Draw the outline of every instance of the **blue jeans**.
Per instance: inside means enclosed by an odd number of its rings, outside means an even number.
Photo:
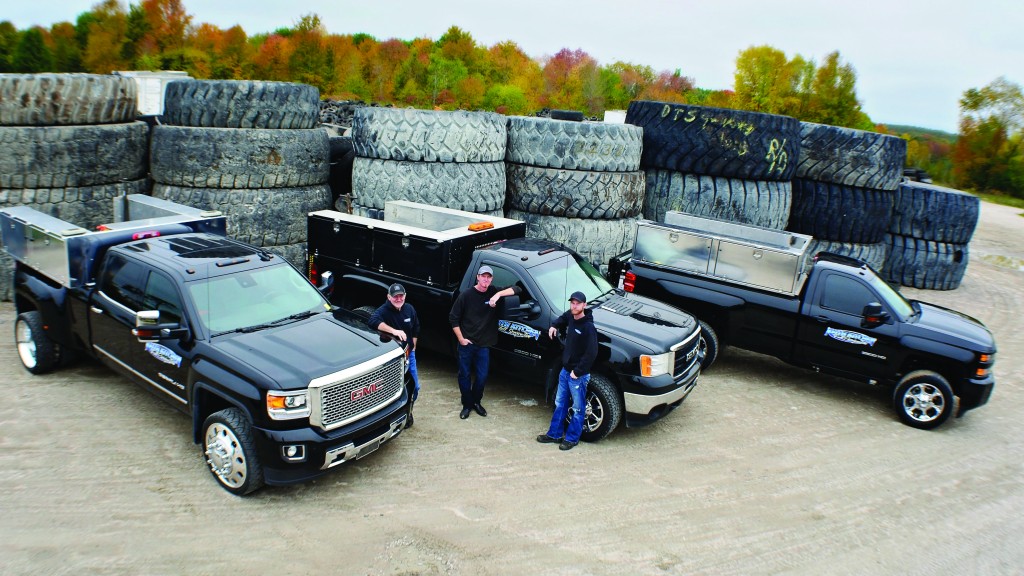
[[[411,400],[414,402],[418,399],[418,394],[420,390],[420,384],[418,378],[417,366],[415,352],[413,349],[410,353],[408,358],[409,362],[409,372],[414,384],[414,389]]]
[[[463,407],[470,408],[481,402],[489,368],[489,349],[472,343],[465,346],[459,345],[458,350],[458,379],[461,395],[461,400]]]
[[[552,438],[564,438],[565,442],[575,443],[579,442],[582,431],[586,410],[585,402],[587,386],[590,379],[590,373],[574,380],[570,376],[570,371],[563,368],[559,374],[558,388],[556,394],[554,411],[547,435]],[[571,413],[571,419],[566,430],[566,417]]]

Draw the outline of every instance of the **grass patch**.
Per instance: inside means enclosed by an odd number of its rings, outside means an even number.
[[[1024,209],[1024,199],[1005,195],[982,193],[975,193],[975,195],[985,201],[998,204]]]

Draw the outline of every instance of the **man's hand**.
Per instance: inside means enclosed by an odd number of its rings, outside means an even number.
[[[493,308],[497,306],[496,305],[500,297],[499,295],[495,294],[495,295],[491,297],[488,301],[489,306]]]
[[[574,380],[578,379],[578,378],[575,374],[574,370],[570,372],[570,378]]]
[[[407,338],[406,333],[402,330],[393,330],[391,335],[403,342],[405,342]]]
[[[549,338],[553,340],[557,337],[558,333],[558,330],[554,327],[553,326],[549,328],[548,332]]]
[[[464,338],[460,338],[459,340],[459,344],[463,346],[466,346],[472,343],[470,339]]]

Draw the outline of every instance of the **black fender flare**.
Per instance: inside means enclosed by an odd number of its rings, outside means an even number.
[[[255,413],[263,399],[261,390],[250,382],[224,369],[212,362],[202,362],[203,368],[191,371],[189,389],[189,407],[193,422],[193,442],[201,443],[202,425],[208,415],[223,408],[212,410],[207,408],[209,401],[203,397],[212,396],[220,400],[224,407],[235,407],[242,411],[254,426],[260,423]]]

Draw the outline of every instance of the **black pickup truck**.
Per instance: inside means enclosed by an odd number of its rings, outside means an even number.
[[[729,345],[777,357],[785,362],[854,380],[889,386],[893,388],[893,407],[904,424],[928,430],[987,402],[994,387],[993,367],[996,349],[993,335],[981,322],[954,310],[904,298],[859,260],[823,253],[807,261],[810,237],[699,217],[670,211],[662,223],[640,220],[634,250],[611,259],[608,278],[621,283],[627,292],[646,295],[682,308],[699,317],[708,346],[704,369],[712,364],[721,346]]]
[[[676,408],[697,384],[701,356],[700,331],[694,318],[648,298],[624,293],[610,285],[597,270],[569,248],[546,240],[526,238],[524,222],[401,201],[387,202],[382,221],[331,211],[313,212],[308,216],[308,244],[311,280],[322,287],[333,282],[332,302],[368,314],[384,301],[389,284],[400,281],[406,289],[408,301],[417,309],[421,323],[420,345],[453,356],[457,346],[447,316],[459,292],[472,289],[479,266],[486,264],[494,270],[494,287],[521,286],[521,295],[503,298],[498,344],[491,348],[491,366],[545,387],[545,399],[556,389],[562,342],[549,340],[546,332],[554,319],[568,308],[568,296],[578,289],[587,295],[599,336],[599,354],[588,390],[584,440],[597,441],[613,431],[624,418],[626,426],[640,426],[654,421]]]
[[[53,370],[75,355],[88,355],[138,383],[192,418],[194,439],[218,484],[235,495],[245,495],[265,484],[285,484],[309,480],[342,463],[368,454],[403,431],[411,405],[405,353],[396,343],[384,340],[353,313],[337,309],[295,268],[269,252],[226,238],[224,216],[140,195],[128,195],[115,205],[116,222],[91,232],[24,206],[0,210],[4,247],[15,259],[16,349],[25,368],[36,375]]]

